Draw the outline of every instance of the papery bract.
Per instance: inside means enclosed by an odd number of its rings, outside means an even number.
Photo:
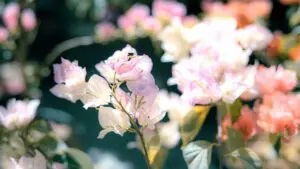
[[[157,93],[159,89],[158,88],[155,83],[154,77],[150,74],[144,74],[140,79],[133,81],[128,81],[127,84],[128,89],[135,94],[139,95],[144,96],[150,95],[154,93]]]
[[[150,129],[154,129],[155,128],[155,124],[162,120],[166,113],[160,108],[157,97],[157,93],[153,93],[153,94],[145,96],[140,96],[133,94],[131,97],[131,112],[134,112],[135,116],[138,120],[138,123],[142,126],[146,127]]]
[[[87,83],[86,88],[86,93],[82,96],[81,100],[84,104],[84,108],[93,107],[97,107],[101,105],[105,105],[109,103],[110,102],[111,90],[107,82],[101,77],[97,75],[93,75],[89,80]]]
[[[35,118],[40,101],[38,100],[24,101],[12,99],[8,101],[6,109],[5,107],[0,106],[0,119],[1,125],[10,130],[25,127]]]
[[[112,132],[113,132],[122,136],[130,127],[131,126],[129,118],[125,113],[119,110],[111,108],[112,107],[105,107],[101,106],[99,109],[98,118],[100,124],[102,128],[103,128],[99,134],[98,138],[104,138],[107,133]]]
[[[62,58],[61,59],[62,64],[55,64],[53,65],[54,71],[54,79],[56,83],[65,83],[66,86],[70,86],[75,85],[78,83],[84,82],[85,80],[86,72],[85,68],[78,66],[78,62],[77,61],[71,62],[69,60]]]
[[[26,32],[32,31],[36,26],[37,24],[35,13],[30,9],[24,9],[26,10],[22,11],[21,18],[21,23]]]
[[[85,92],[86,83],[85,85],[86,71],[86,69],[79,66],[77,61],[71,62],[70,61],[63,58],[61,59],[62,63],[60,64],[55,64],[53,65],[54,71],[54,79],[56,83],[59,83],[57,85],[50,89],[51,92],[58,97],[62,98],[67,99],[73,102],[77,101]]]
[[[106,60],[105,63],[110,66],[115,73],[116,79],[120,81],[127,81],[136,80],[142,77],[143,74],[149,74],[152,68],[152,63],[151,59],[147,56],[146,55],[138,56],[135,49],[134,50],[131,46],[127,45],[127,46],[120,51],[120,50],[116,51],[113,55]]]

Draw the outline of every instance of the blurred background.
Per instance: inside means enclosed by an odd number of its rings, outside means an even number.
[[[35,39],[29,49],[28,60],[35,61],[43,61],[48,54],[53,50],[56,45],[73,38],[93,35],[95,31],[95,25],[100,22],[107,21],[116,23],[119,16],[125,12],[133,4],[138,3],[147,4],[151,8],[152,0],[36,0],[35,10],[39,25]],[[39,111],[39,116],[45,118],[64,124],[70,125],[73,129],[70,139],[67,142],[70,146],[77,147],[87,152],[94,153],[93,148],[98,148],[103,152],[111,153],[120,160],[129,164],[123,165],[131,169],[141,169],[146,168],[142,155],[137,149],[128,149],[128,143],[135,140],[134,135],[127,134],[123,137],[113,134],[109,134],[103,139],[97,139],[100,128],[96,111],[88,110],[84,110],[81,104],[74,104],[66,100],[57,98],[49,92],[49,89],[54,86],[52,68],[49,69],[45,68],[50,74],[45,77],[37,84],[40,88],[41,104]],[[119,40],[115,40],[107,43],[82,46],[63,52],[60,56],[70,60],[78,60],[80,65],[87,68],[88,76],[96,72],[94,65],[112,55],[115,50],[123,48],[128,42]],[[171,76],[171,63],[160,63],[160,56],[164,53],[155,49],[150,38],[140,38],[130,43],[137,49],[139,54],[148,54],[154,61],[153,73],[160,88],[166,88],[170,91],[176,91],[176,87],[168,87],[166,83],[167,79]],[[291,32],[286,15],[289,6],[282,5],[278,0],[273,0],[273,7],[268,24],[268,26],[272,31],[279,30],[284,33]],[[217,131],[217,124],[213,110],[209,115],[197,139],[205,139],[214,142]],[[187,169],[180,150],[180,145],[171,151],[166,162],[165,169]],[[200,15],[201,11],[201,0],[179,0],[187,6],[188,14]],[[3,104],[12,96],[4,95],[1,98],[1,104]],[[11,57],[4,55],[1,60],[3,63],[8,61]],[[211,168],[218,168],[216,159],[213,159]],[[59,62],[59,57],[54,60],[54,63]],[[12,1],[1,1],[6,3]],[[22,95],[15,96],[22,98]]]

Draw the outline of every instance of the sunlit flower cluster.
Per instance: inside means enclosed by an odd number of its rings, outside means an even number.
[[[51,89],[52,93],[59,97],[65,98],[73,102],[79,100],[84,104],[84,108],[92,107],[99,110],[99,122],[103,129],[98,136],[102,138],[108,133],[112,131],[122,136],[127,130],[129,130],[132,124],[137,122],[140,126],[152,129],[155,129],[155,124],[161,120],[165,114],[161,109],[157,100],[158,88],[152,75],[151,76],[152,63],[151,59],[146,55],[138,55],[135,49],[129,46],[115,52],[112,56],[96,65],[96,68],[99,72],[101,76],[95,74],[90,77],[88,81],[85,81],[86,75],[86,70],[79,66],[77,62],[71,62],[62,58],[62,64],[54,64],[54,78],[57,85]],[[126,89],[123,88],[126,83]]]

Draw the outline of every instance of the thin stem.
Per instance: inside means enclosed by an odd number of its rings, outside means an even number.
[[[114,93],[115,93],[113,89],[113,93],[112,95],[116,101],[119,105],[122,111],[129,117],[130,121],[133,126],[133,128],[136,132],[141,142],[144,154],[145,159],[148,169],[151,169],[150,161],[149,160],[149,156],[146,143],[142,132],[140,130],[138,126],[134,120],[131,116],[126,110],[123,106],[122,104],[117,98]]]
[[[76,37],[72,39],[67,40],[59,44],[46,56],[45,62],[48,66],[49,65],[58,57],[64,52],[71,49],[81,46],[87,46],[92,44],[95,43],[95,38],[92,36],[85,36],[81,37]]]
[[[221,111],[222,109],[220,105],[217,105],[217,117],[218,127],[219,125],[218,130],[219,130],[218,133],[219,136],[217,138],[218,143],[220,146],[218,149],[219,153],[218,151],[219,161],[219,169],[222,169],[223,167],[223,159],[222,152],[223,154],[222,149],[222,138],[221,140],[222,132],[223,132],[222,129],[221,125],[222,123],[222,113]]]

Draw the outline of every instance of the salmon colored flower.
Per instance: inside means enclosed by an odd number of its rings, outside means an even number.
[[[291,60],[295,61],[299,61],[300,59],[300,45],[298,45],[288,51],[288,55]]]
[[[287,5],[299,4],[300,2],[300,0],[280,0],[281,3]]]
[[[255,114],[248,106],[244,106],[241,111],[241,113],[239,117],[235,123],[234,122],[233,127],[242,133],[243,135],[244,140],[247,140],[256,134],[257,132],[256,118]]]
[[[220,140],[226,141],[228,138],[228,133],[227,129],[230,127],[232,127],[232,121],[229,113],[227,113],[223,118],[220,125],[218,127],[218,138],[222,139]]]
[[[282,134],[283,138],[285,139],[289,139],[291,135],[292,136],[296,135],[298,131],[298,126],[297,121],[292,110],[290,108],[287,102],[288,97],[285,95],[281,93],[275,93],[277,94],[269,95],[265,95],[261,103],[256,103],[254,110],[257,114],[257,124],[263,131],[275,134]]]
[[[283,38],[283,37],[282,33],[278,32],[275,32],[273,36],[273,38],[269,44],[267,48],[267,52],[266,50],[268,56],[271,57],[276,57],[280,55],[281,49]]]
[[[269,0],[249,1],[232,0],[225,4],[218,2],[210,2],[205,1],[203,4],[203,8],[206,13],[210,16],[230,16],[235,17],[238,23],[238,27],[243,27],[250,24],[254,23],[255,20],[261,17],[266,17],[270,14],[272,6],[271,2]]]
[[[297,81],[296,72],[289,70],[287,70],[280,66],[276,68],[275,66],[268,68],[261,66],[258,70],[256,77],[256,81],[258,89],[261,94],[270,94],[276,92],[276,91],[287,92],[291,91],[297,84]]]

